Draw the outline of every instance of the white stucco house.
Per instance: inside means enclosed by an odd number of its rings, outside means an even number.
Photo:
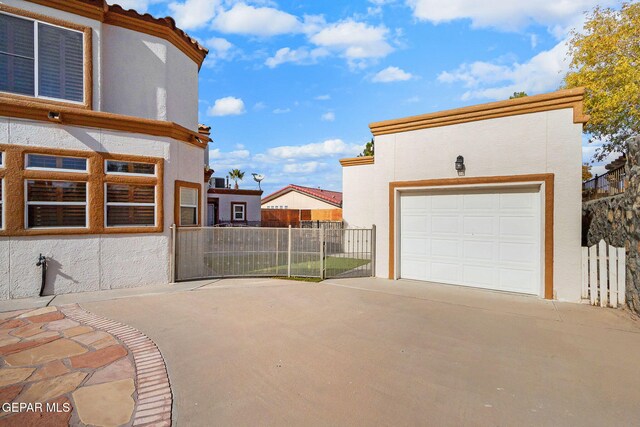
[[[262,199],[262,209],[297,209],[306,210],[339,209],[342,205],[342,192],[327,190],[319,188],[307,187],[291,184],[267,196]]]
[[[573,89],[371,124],[370,128],[375,138],[375,156],[340,160],[343,167],[343,218],[349,227],[367,227],[376,224],[375,276],[393,279],[403,278],[515,292],[578,302],[581,297],[581,145],[583,124],[589,119],[583,113],[583,89]]]
[[[209,187],[207,191],[207,226],[261,226],[261,212],[260,203],[263,190],[237,189],[229,187],[228,179],[223,178],[213,177],[209,183]]]
[[[203,175],[208,136],[198,130],[198,71],[208,51],[179,29],[170,18],[157,19],[107,4],[104,0],[1,0],[0,5],[0,121],[0,299],[38,296],[41,286],[41,269],[36,266],[40,253],[47,257],[46,294],[112,289],[170,282],[170,225],[175,223],[181,226],[202,225],[204,216],[205,186]]]

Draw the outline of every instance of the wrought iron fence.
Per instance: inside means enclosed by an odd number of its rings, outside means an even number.
[[[237,228],[212,227],[179,228],[173,227],[172,273],[175,281],[228,277],[314,277],[321,278],[344,277],[366,277],[374,274],[375,233],[373,229],[280,228],[251,227]]]
[[[628,184],[625,167],[624,166],[613,170],[599,176],[597,174],[593,179],[583,182],[582,189],[582,193],[583,201],[593,200],[604,197],[613,196],[619,194],[624,193]]]

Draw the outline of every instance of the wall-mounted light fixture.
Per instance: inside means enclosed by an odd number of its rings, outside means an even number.
[[[455,169],[458,173],[459,176],[464,176],[466,167],[465,166],[464,161],[464,157],[460,155],[456,158],[455,165]]]

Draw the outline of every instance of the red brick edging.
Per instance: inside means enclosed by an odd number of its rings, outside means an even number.
[[[136,390],[137,396],[135,409],[133,415],[133,426],[142,426],[150,424],[157,426],[171,426],[171,415],[173,400],[170,384],[164,360],[159,350],[154,342],[141,332],[130,326],[98,316],[81,308],[78,304],[72,304],[59,307],[62,312],[69,318],[113,335],[125,345],[133,356],[136,374]]]

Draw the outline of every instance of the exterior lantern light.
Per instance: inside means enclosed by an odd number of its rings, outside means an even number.
[[[460,155],[456,158],[455,165],[455,169],[458,173],[459,176],[463,176],[465,172],[464,157]]]

